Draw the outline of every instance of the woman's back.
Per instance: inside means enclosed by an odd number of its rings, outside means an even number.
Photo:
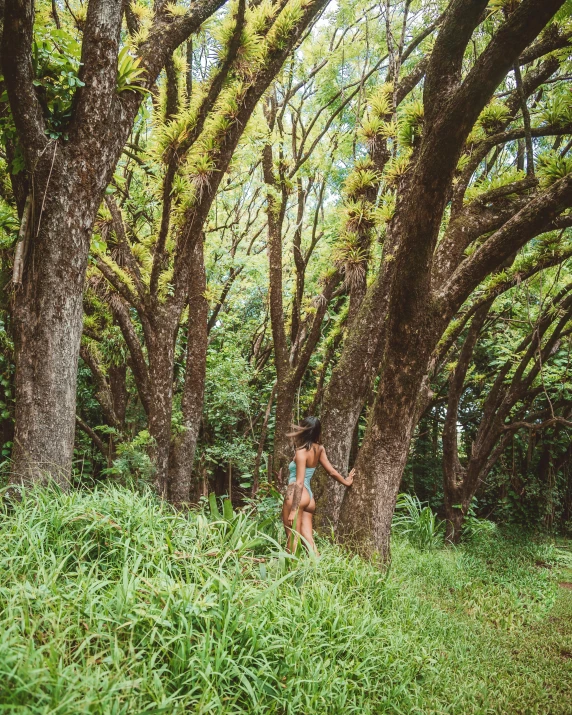
[[[295,455],[295,459],[290,462],[289,467],[289,484],[295,483],[297,469],[296,458],[300,456],[301,453],[305,453],[303,456],[305,464],[304,486],[307,490],[311,498],[313,498],[311,487],[311,479],[319,463],[321,446],[314,444],[309,448],[304,446],[297,449]]]
[[[331,465],[320,442],[321,425],[318,419],[314,417],[307,417],[287,436],[293,438],[295,448],[294,457],[289,466],[288,488],[284,500],[282,511],[282,517],[288,538],[288,549],[295,553],[297,541],[297,533],[301,534],[307,547],[317,553],[313,540],[312,523],[312,517],[316,507],[311,488],[311,479],[319,463],[323,466],[327,474],[345,486],[351,486],[353,479],[353,469],[346,479]],[[295,532],[292,530],[296,518]]]

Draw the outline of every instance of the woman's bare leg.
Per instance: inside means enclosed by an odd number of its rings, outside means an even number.
[[[313,537],[313,517],[316,506],[313,497],[308,506],[302,515],[302,519],[300,531],[301,536],[305,539],[304,545],[310,550],[319,556]]]
[[[287,537],[287,550],[291,553],[295,553],[303,519],[303,514],[305,510],[310,504],[310,497],[306,488],[304,487],[293,529],[288,523],[288,518],[292,508],[293,490],[289,488],[284,501],[282,511],[282,519]],[[293,487],[295,485],[289,485]]]

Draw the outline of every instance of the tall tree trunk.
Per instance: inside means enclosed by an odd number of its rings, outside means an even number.
[[[357,476],[351,489],[347,490],[343,500],[338,523],[338,533],[341,541],[351,542],[364,554],[378,553],[386,560],[389,555],[389,536],[395,503],[403,471],[407,460],[411,438],[418,413],[417,402],[419,390],[422,385],[426,364],[412,356],[407,362],[387,367],[382,376],[378,395],[356,465]]]
[[[196,242],[191,259],[189,295],[189,307],[186,370],[181,406],[183,418],[183,432],[174,439],[172,447],[172,465],[169,476],[169,499],[174,504],[181,505],[192,501],[192,477],[195,454],[203,410],[206,369],[206,359],[208,340],[208,303],[205,296],[206,281],[203,240]]]
[[[64,488],[70,480],[74,442],[77,370],[83,315],[82,299],[91,229],[99,205],[100,195],[90,185],[86,186],[80,171],[70,162],[58,155],[59,145],[54,141],[36,168],[32,216],[21,286],[16,286],[14,302],[15,375],[15,431],[11,483],[43,481],[50,476]]]
[[[388,559],[390,531],[395,501],[409,449],[412,432],[420,412],[418,403],[429,367],[430,356],[450,318],[442,301],[433,301],[431,271],[441,223],[455,169],[464,143],[480,112],[514,61],[539,32],[562,2],[558,0],[521,3],[479,58],[468,78],[460,82],[465,50],[487,4],[486,0],[456,0],[449,5],[427,67],[423,92],[424,114],[423,136],[418,149],[414,150],[407,176],[400,182],[394,215],[389,224],[384,251],[383,283],[387,288],[387,299],[379,301],[377,306],[378,326],[373,329],[380,337],[374,353],[383,356],[380,383],[366,434],[357,462],[354,486],[346,492],[339,517],[339,536],[366,554],[378,553]],[[467,296],[460,291],[446,290],[453,314]],[[508,240],[497,257],[499,264],[515,251]],[[469,293],[494,266],[486,265],[488,270],[473,274]],[[361,372],[368,363],[358,360],[350,367],[356,372]],[[545,213],[538,213],[538,223],[545,220]],[[528,222],[528,230],[536,227],[533,220]],[[367,304],[366,296],[359,315]],[[350,379],[350,370],[346,368],[345,375]],[[518,223],[510,229],[517,231]]]
[[[343,474],[347,473],[354,431],[372,385],[372,381],[379,368],[382,350],[384,325],[380,319],[387,296],[385,282],[380,274],[363,300],[346,341],[340,360],[332,372],[331,378],[325,393],[321,415],[322,429],[322,440],[330,461]],[[324,470],[319,468],[313,481],[318,507],[316,514],[316,528],[326,533],[336,528],[345,488],[327,476]]]
[[[283,487],[286,482],[288,470],[288,465],[292,459],[293,453],[292,443],[286,434],[291,431],[294,406],[296,391],[294,386],[288,381],[277,383],[276,396],[276,411],[274,441],[273,458],[274,470],[277,475],[278,487]]]
[[[174,343],[173,330],[166,319],[162,324],[155,325],[155,329],[147,337],[147,344],[149,359],[149,387],[150,399],[148,419],[149,433],[153,440],[152,451],[152,457],[155,469],[155,485],[157,493],[164,498],[168,498],[169,489],[168,485],[169,457],[171,438],[171,428],[173,389]],[[161,322],[158,316],[157,323]]]
[[[71,473],[76,413],[75,407],[78,357],[82,327],[82,298],[91,234],[98,209],[142,100],[140,91],[117,92],[117,64],[124,5],[120,0],[89,0],[83,36],[79,75],[83,85],[76,90],[66,141],[48,139],[48,128],[37,96],[31,58],[35,18],[34,2],[6,2],[2,40],[2,72],[27,172],[25,184],[31,186],[33,209],[27,253],[24,263],[21,284],[15,299],[16,425],[11,484],[41,480],[49,473],[63,488],[68,484]],[[222,5],[222,0],[205,0],[183,18],[166,17],[159,10],[145,42],[140,45],[144,80],[152,87],[168,55]]]
[[[426,280],[419,280],[413,291],[401,284],[393,295],[386,322],[387,340],[379,386],[364,439],[356,465],[356,477],[351,489],[346,490],[339,515],[338,532],[341,541],[350,541],[365,554],[379,553],[384,559],[389,557],[389,536],[394,507],[414,428],[420,416],[419,397],[422,393],[431,354],[439,336],[440,321],[427,304],[428,288]],[[394,272],[391,278],[397,280]]]

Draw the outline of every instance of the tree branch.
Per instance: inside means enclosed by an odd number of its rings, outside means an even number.
[[[76,415],[76,422],[79,428],[87,434],[92,440],[98,449],[107,461],[109,467],[110,464],[110,456],[109,451],[103,441],[97,433],[78,415]]]
[[[452,315],[464,301],[473,289],[491,272],[530,239],[546,230],[546,226],[568,207],[572,205],[572,175],[568,175],[558,181],[545,191],[540,193],[490,237],[470,257],[463,261],[437,295],[437,302],[441,304],[445,313]]]
[[[41,108],[34,89],[34,77],[31,59],[31,47],[35,17],[34,4],[26,0],[7,0],[5,4],[4,25],[2,41],[2,67],[11,109],[28,170],[33,171],[38,158],[45,148],[48,142]]]
[[[88,139],[90,144],[95,137],[101,136],[107,128],[117,95],[117,61],[122,20],[122,0],[89,0],[83,39],[79,78],[84,82],[84,86],[78,88],[74,97],[73,117],[69,127],[70,142],[78,146],[83,144]]]

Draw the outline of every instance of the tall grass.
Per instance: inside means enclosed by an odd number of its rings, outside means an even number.
[[[424,506],[416,496],[406,493],[402,493],[398,497],[392,525],[394,531],[398,534],[407,538],[412,545],[422,549],[434,549],[442,546],[445,532],[444,523],[438,519],[429,506]]]
[[[482,685],[475,682],[471,658],[483,623],[505,631],[543,616],[553,601],[555,589],[548,571],[530,568],[531,558],[552,558],[548,547],[530,546],[504,562],[490,551],[420,552],[397,540],[391,570],[385,573],[323,541],[321,558],[293,558],[284,551],[277,516],[235,513],[229,507],[179,515],[149,494],[136,494],[125,489],[111,488],[65,495],[40,488],[24,495],[23,501],[0,515],[0,707],[4,712],[55,713],[280,713],[289,714],[481,712],[466,704],[481,702]],[[492,560],[502,564],[503,574],[486,564]],[[476,643],[466,643],[473,622]]]

